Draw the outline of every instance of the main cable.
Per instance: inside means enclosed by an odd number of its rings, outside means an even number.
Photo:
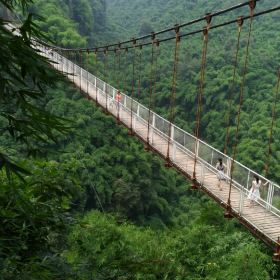
[[[97,47],[83,48],[79,48],[79,50],[84,51],[88,50],[87,49],[91,50],[100,51],[106,48],[109,51],[113,51],[111,48],[111,50],[108,48],[116,47],[120,45],[125,45],[133,42],[134,40],[139,41],[149,38],[153,33],[155,36],[158,35],[163,34],[171,31],[174,30],[174,26],[161,30],[162,31],[153,32],[150,34],[148,34],[135,38],[116,43],[106,45]],[[199,22],[206,20],[209,15],[213,18],[224,14],[241,8],[247,5],[250,5],[251,0],[244,2],[225,9],[215,12],[211,13],[207,13],[207,14],[201,17],[187,22],[182,24],[178,25],[179,28],[184,28],[182,27],[190,26]],[[266,10],[260,13],[255,14],[254,16],[257,16],[266,13],[274,11],[280,9],[280,6],[274,8]],[[73,50],[74,49],[60,47],[51,45],[46,43],[43,44],[45,44],[49,47],[55,49],[69,50]],[[262,0],[260,0],[255,0],[255,2],[258,2]],[[173,36],[172,39],[173,39],[177,38]],[[247,19],[250,17],[246,18],[246,17],[243,19]],[[150,42],[146,44],[151,44],[151,42]],[[127,48],[133,48],[131,46]],[[202,31],[201,30],[197,32],[197,33]],[[161,42],[163,41],[159,41],[159,43]],[[220,27],[223,26],[222,24]],[[181,36],[184,37],[184,35]]]

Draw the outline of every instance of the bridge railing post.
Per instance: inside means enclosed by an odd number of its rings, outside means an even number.
[[[53,66],[56,67],[57,59],[57,54],[58,53],[54,52],[54,58],[53,56],[54,60],[53,58],[54,61]]]
[[[72,67],[72,63],[69,59],[68,63],[69,61],[68,66],[68,71],[69,75],[68,78],[71,79],[72,77],[72,72],[71,71]]]
[[[199,158],[199,152],[200,142],[198,139],[195,152],[197,158]]]
[[[68,73],[68,64],[69,62],[67,58],[65,60],[65,73],[64,73],[67,77]]]
[[[116,91],[114,88],[113,92],[112,96],[113,94],[113,99],[115,102],[115,97]]]
[[[176,160],[176,154],[177,150],[176,143],[177,142],[173,141],[172,148],[172,161],[175,162]]]
[[[87,90],[87,94],[89,94],[89,77],[88,64],[87,66],[86,74],[86,78],[87,84],[86,83]]]
[[[140,115],[140,106],[138,102],[137,104],[137,117],[141,116]]]
[[[155,121],[155,114],[152,112],[151,111],[152,117],[152,122],[150,128],[150,135],[149,137],[151,140],[152,145],[154,141],[154,135]],[[149,122],[151,121],[149,120],[148,120]]]
[[[170,136],[172,143],[174,140],[174,126],[172,123],[171,127],[171,131]]]
[[[57,67],[60,72],[61,70],[61,57],[58,53],[58,63]]]
[[[82,78],[83,80],[82,72],[82,70],[83,72],[82,67],[80,67],[80,88],[82,88]]]
[[[132,104],[131,103],[132,115],[132,126],[134,131],[135,131],[136,125],[136,118],[134,110],[133,111],[135,102],[132,98],[131,100]]]
[[[55,68],[58,68],[58,62],[59,64],[58,58],[58,54],[59,53],[55,52]]]
[[[65,61],[65,74],[67,78],[68,76],[68,67],[69,61],[67,58]]]
[[[271,209],[272,204],[273,200],[274,189],[274,185],[270,182],[269,183],[267,198],[267,203],[266,207],[267,211],[270,211]]]
[[[174,140],[174,129],[175,131],[174,126],[172,123],[171,128],[171,132],[170,134],[172,146],[172,161],[175,161],[176,159],[176,142]]]
[[[231,159],[229,158],[227,158],[227,165],[226,163],[227,169],[226,171],[227,179],[226,178],[227,182],[229,181],[231,170]]]
[[[204,184],[205,174],[205,166],[202,162],[201,164],[201,184]]]
[[[136,133],[136,128],[137,122],[139,119],[139,117],[140,107],[138,102],[136,102],[137,106],[136,111],[134,114],[134,118],[133,116],[134,120],[134,127],[133,128]]]
[[[242,216],[243,212],[244,202],[244,198],[245,194],[244,189],[244,185],[240,190],[239,206],[239,215]]]
[[[65,57],[61,56],[61,69],[62,75],[64,72],[64,58]]]
[[[211,157],[211,161],[210,162],[211,166],[213,166],[214,152],[212,149]]]
[[[95,93],[96,91],[95,97],[95,101],[99,100],[98,99],[99,92],[99,88],[96,87]]]
[[[248,172],[248,175],[246,184],[246,188],[248,191],[249,187],[251,174],[251,173],[250,169]],[[244,189],[243,191],[245,192]]]
[[[75,84],[76,74],[76,66],[73,62],[73,81]]]
[[[125,94],[124,96],[124,106],[126,109],[127,105],[126,107],[127,103],[127,98]]]
[[[58,69],[61,73],[61,64],[62,66],[61,59],[62,59],[59,53],[58,56]]]

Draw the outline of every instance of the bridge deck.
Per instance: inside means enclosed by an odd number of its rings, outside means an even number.
[[[249,230],[268,244],[273,247],[278,245],[277,239],[280,235],[280,217],[272,211],[270,207],[258,203],[251,207],[246,190],[235,185],[233,186],[231,194],[231,203],[233,215],[239,219]],[[52,65],[62,72],[67,73],[65,76],[84,92],[88,94],[92,100],[98,99],[98,104],[105,109],[107,100],[108,110],[113,116],[117,118],[119,109],[120,121],[127,127],[131,128],[131,111],[121,103],[118,107],[114,100],[114,94],[106,95],[103,88],[98,87],[95,77],[95,83],[88,79],[89,75],[85,70],[86,76],[82,74],[82,80],[75,69],[75,76],[68,73],[73,73],[73,64],[69,61],[62,63],[60,58],[57,64]],[[222,181],[222,191],[218,186],[217,171],[206,163],[202,159],[198,158],[196,171],[197,179],[202,189],[224,207],[226,207],[229,193],[229,181]],[[191,178],[194,167],[194,154],[172,139],[170,146],[170,159],[173,166],[187,177]],[[165,158],[167,156],[168,136],[157,129],[151,123],[150,130],[150,147]],[[133,131],[143,142],[147,143],[148,126],[148,122],[139,116],[139,114],[133,113],[132,123]],[[66,61],[64,57],[62,61]]]

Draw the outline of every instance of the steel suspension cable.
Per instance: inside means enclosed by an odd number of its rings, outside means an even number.
[[[62,71],[63,74],[63,70],[62,55],[62,51],[60,50],[58,51],[59,57],[59,70]]]
[[[194,158],[193,181],[194,185],[193,186],[195,189],[196,185],[196,169],[198,153],[199,134],[200,128],[200,122],[202,107],[202,99],[204,91],[205,72],[206,68],[206,63],[208,44],[208,38],[210,27],[212,16],[209,14],[207,18],[206,17],[207,25],[203,30],[203,42],[202,59],[201,63],[200,80],[200,85],[198,93],[197,102],[196,124],[195,132],[196,142],[195,140]]]
[[[248,1],[241,3],[235,5],[228,8],[222,9],[218,11],[214,12],[211,13],[213,18],[214,17],[219,16],[224,14],[241,8],[248,5],[251,1],[252,0],[248,0]],[[126,40],[119,43],[108,44],[108,45],[90,48],[91,50],[96,49],[101,49],[120,46],[118,45],[123,45],[131,43],[134,40],[130,39]],[[195,24],[202,21],[207,20],[207,15],[195,19],[182,24],[178,25],[180,29],[181,28]],[[155,36],[161,34],[169,32],[175,29],[173,28],[175,27],[170,27],[159,31],[153,32]],[[142,36],[135,38],[137,41],[149,38],[151,34],[147,34]],[[55,48],[55,46],[52,46],[48,44],[46,44],[47,46]],[[260,0],[255,0],[255,2],[262,1]],[[79,49],[83,50],[87,49],[81,48]]]
[[[95,51],[95,79],[96,85],[95,83],[96,97],[96,104],[98,104],[98,94],[97,79],[96,81],[98,74],[98,53],[99,52]]]
[[[166,157],[167,163],[166,163],[168,167],[171,167],[170,152],[170,147],[172,135],[172,123],[174,122],[175,110],[175,106],[177,83],[177,76],[179,57],[180,37],[179,32],[180,28],[177,26],[175,28],[176,36],[174,54],[173,72],[172,83],[172,89],[170,101],[170,112],[169,123],[168,138],[167,155]]]
[[[73,64],[72,62],[73,72],[73,84],[75,81],[75,68],[76,58],[76,54],[73,50],[72,54]]]
[[[79,54],[79,58],[80,70],[80,93],[82,93],[82,68],[83,64],[82,66],[83,62],[82,57],[82,52],[80,51],[77,53]]]
[[[157,70],[157,53],[155,53],[155,46],[159,46],[158,43],[159,42],[155,40],[155,36],[153,32],[152,34],[152,38],[153,44],[152,44],[151,63],[151,69],[150,80],[149,99],[148,116],[148,120],[147,139],[147,143],[146,150],[149,150],[150,146],[150,129],[151,115],[153,104],[153,95],[155,88],[156,78],[155,78]]]
[[[139,51],[140,51],[139,54],[139,62],[138,77],[138,84],[137,97],[138,102],[140,98],[141,88],[141,79],[142,65],[141,67],[142,63],[142,47],[140,44]]]
[[[117,57],[117,51],[115,48],[114,52],[114,56],[113,69],[113,76],[114,82],[115,84],[117,80],[117,76],[115,75],[117,75],[116,71]]]
[[[90,97],[89,94],[89,50],[87,50],[86,55],[86,62],[87,76],[87,94],[88,98]]]
[[[108,53],[107,49],[105,50],[104,51],[104,71],[105,89],[104,87],[105,93],[106,103],[105,108],[107,114],[108,112],[108,90],[106,81],[108,77],[108,72],[107,74],[108,68]]]
[[[125,74],[122,80],[123,80],[123,91],[125,95],[126,93],[127,81],[126,76]],[[128,49],[126,47],[125,52],[125,63],[123,65],[123,69],[126,70],[127,62]],[[118,100],[118,114],[117,119],[119,125],[120,123],[120,104],[121,100]],[[120,51],[119,54],[119,72],[121,76],[121,70],[120,72],[121,67],[120,60]],[[119,82],[120,84],[120,80],[121,80],[119,76]],[[120,88],[119,86],[119,90],[120,92]],[[124,105],[126,105],[125,103]]]
[[[151,109],[152,103],[151,105],[152,99],[153,86],[154,80],[154,45],[155,37],[153,33],[152,38],[153,43],[152,45],[151,62],[150,82],[149,95],[149,100],[148,117],[148,121],[147,138],[147,150],[149,149],[149,145],[150,139],[149,135],[150,133],[150,121]]]
[[[278,6],[256,13],[254,13],[253,17],[256,17],[271,13],[280,10],[280,6]],[[74,51],[79,49],[72,49],[68,48],[68,49],[56,46],[54,46],[39,40],[34,40],[34,41],[39,43],[44,46],[46,46],[53,49],[54,50],[63,49],[61,50]],[[236,23],[236,20],[232,20],[224,22],[223,23],[211,26],[211,29],[215,29],[223,27],[232,24]],[[89,48],[89,50],[93,50],[96,52],[103,52],[104,48],[106,47],[110,48],[118,45],[121,43],[99,47]],[[203,29],[199,29],[194,31],[183,34],[180,35],[181,39],[190,36],[203,32]],[[191,23],[189,24],[185,24],[179,26],[181,27],[191,25],[200,21],[204,19],[206,19],[207,15],[198,20],[194,20],[188,23]],[[172,40],[176,39],[175,38],[174,36],[171,37],[159,40],[157,41],[160,43]],[[147,46],[152,44],[152,42],[147,42],[149,43],[142,43],[141,45],[142,47]],[[146,35],[138,38],[136,39],[138,40],[147,38],[151,35]],[[119,48],[119,50],[128,49],[132,49],[133,47],[128,46],[130,47],[127,47]],[[245,16],[243,17],[244,21],[250,19],[250,16]],[[212,16],[216,16],[222,14],[218,12],[215,13],[212,13]],[[247,2],[243,3],[242,2],[242,7],[247,5],[249,3]],[[122,44],[126,44],[131,42],[130,40],[128,41],[122,42]],[[115,50],[113,49],[108,49],[108,52],[112,52]],[[160,31],[161,32],[157,32],[154,34],[160,34],[165,33]],[[173,30],[175,28],[172,28],[167,30],[165,32]],[[80,49],[79,50],[85,51],[88,49]],[[228,10],[223,10],[223,12],[230,11]],[[241,6],[236,7],[240,9]],[[140,45],[135,46],[139,48]],[[260,0],[256,0],[254,1],[258,1]]]
[[[230,178],[229,195],[227,205],[227,211],[226,215],[230,217],[231,209],[231,194],[233,179],[234,166],[236,158],[237,153],[238,141],[239,130],[240,126],[241,112],[244,96],[244,93],[246,77],[248,65],[249,53],[250,44],[251,40],[252,28],[253,24],[254,12],[256,6],[256,2],[255,0],[251,0],[249,5],[250,7],[250,19],[248,36],[247,40],[245,57],[243,74],[242,79],[240,93],[239,98],[239,102],[237,118],[237,123],[235,132],[234,145],[233,154],[231,162],[230,171]]]
[[[77,67],[76,67],[78,59],[77,58],[77,51],[74,51],[74,68],[73,66],[74,72],[74,80],[73,80],[75,84],[76,76],[76,72],[77,68],[76,70]]]
[[[124,77],[123,82],[123,88],[124,94],[128,95],[126,94],[128,94],[127,87],[129,75],[125,75],[125,73],[128,68],[128,48],[126,48],[125,51],[125,62],[123,66]]]
[[[118,84],[118,91],[117,95],[120,91],[120,85],[121,75],[120,77],[121,73],[120,75],[121,71],[121,60],[120,53],[121,51],[119,50],[118,55],[118,82],[117,80]],[[120,101],[117,101],[117,123],[120,124]],[[119,48],[120,49],[121,46],[119,46]]]
[[[238,34],[235,56],[234,67],[233,71],[233,75],[230,88],[229,90],[228,99],[228,107],[229,105],[227,120],[227,125],[225,141],[224,146],[224,154],[227,154],[227,151],[229,143],[229,132],[230,124],[232,109],[233,98],[234,88],[236,81],[236,75],[238,63],[238,59],[240,47],[240,40],[242,28],[242,26],[244,22],[243,17],[239,17],[237,21],[238,25]]]
[[[132,77],[131,94],[131,100],[130,117],[130,130],[129,134],[132,135],[133,135],[133,107],[134,99],[135,81],[135,67],[136,51],[135,44],[136,46],[136,41],[137,40],[133,41],[134,49],[133,55],[132,68]]]
[[[265,165],[265,176],[268,177],[269,169],[270,158],[272,153],[271,145],[272,145],[273,132],[276,118],[276,108],[278,99],[280,84],[280,67],[278,70],[278,76],[276,88],[274,99],[274,102],[272,110],[272,116],[270,129],[269,138],[269,144],[268,148],[267,161]]]

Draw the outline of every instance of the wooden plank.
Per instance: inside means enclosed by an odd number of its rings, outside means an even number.
[[[243,215],[253,226],[257,226],[260,230],[269,235],[272,240],[275,240],[280,234],[280,219],[273,214],[268,212],[261,206],[255,206],[250,209],[249,204],[250,202],[245,195],[243,205]],[[229,182],[222,182],[222,191],[219,190],[218,181],[215,173],[208,169],[203,169],[203,166],[199,163],[197,163],[196,168],[198,179],[204,182],[205,187],[219,200],[225,202],[228,200],[229,186]],[[177,148],[174,163],[184,171],[191,175],[194,167],[194,162],[193,157],[185,153],[185,152]],[[158,152],[164,156],[167,156],[167,150],[168,142],[161,134],[154,130],[153,131],[153,136],[150,143]],[[148,131],[147,125],[134,116],[133,119],[134,131],[141,137],[146,139]],[[77,76],[75,79],[75,84],[80,87],[85,91],[89,88],[89,93],[92,98],[96,99],[97,93],[93,86],[89,85],[83,76],[82,80]],[[240,191],[233,186],[231,193],[231,203],[232,207],[238,209],[240,198]],[[124,110],[122,107],[120,111],[121,121],[128,126],[131,126],[131,113],[130,109]],[[99,104],[104,107],[106,106],[106,96],[98,94],[98,98]],[[112,114],[116,116],[118,113],[116,107],[108,108]],[[204,172],[202,177],[201,173],[202,168]],[[173,144],[171,143],[170,148],[173,149]],[[72,79],[69,75],[69,79],[72,80]]]

